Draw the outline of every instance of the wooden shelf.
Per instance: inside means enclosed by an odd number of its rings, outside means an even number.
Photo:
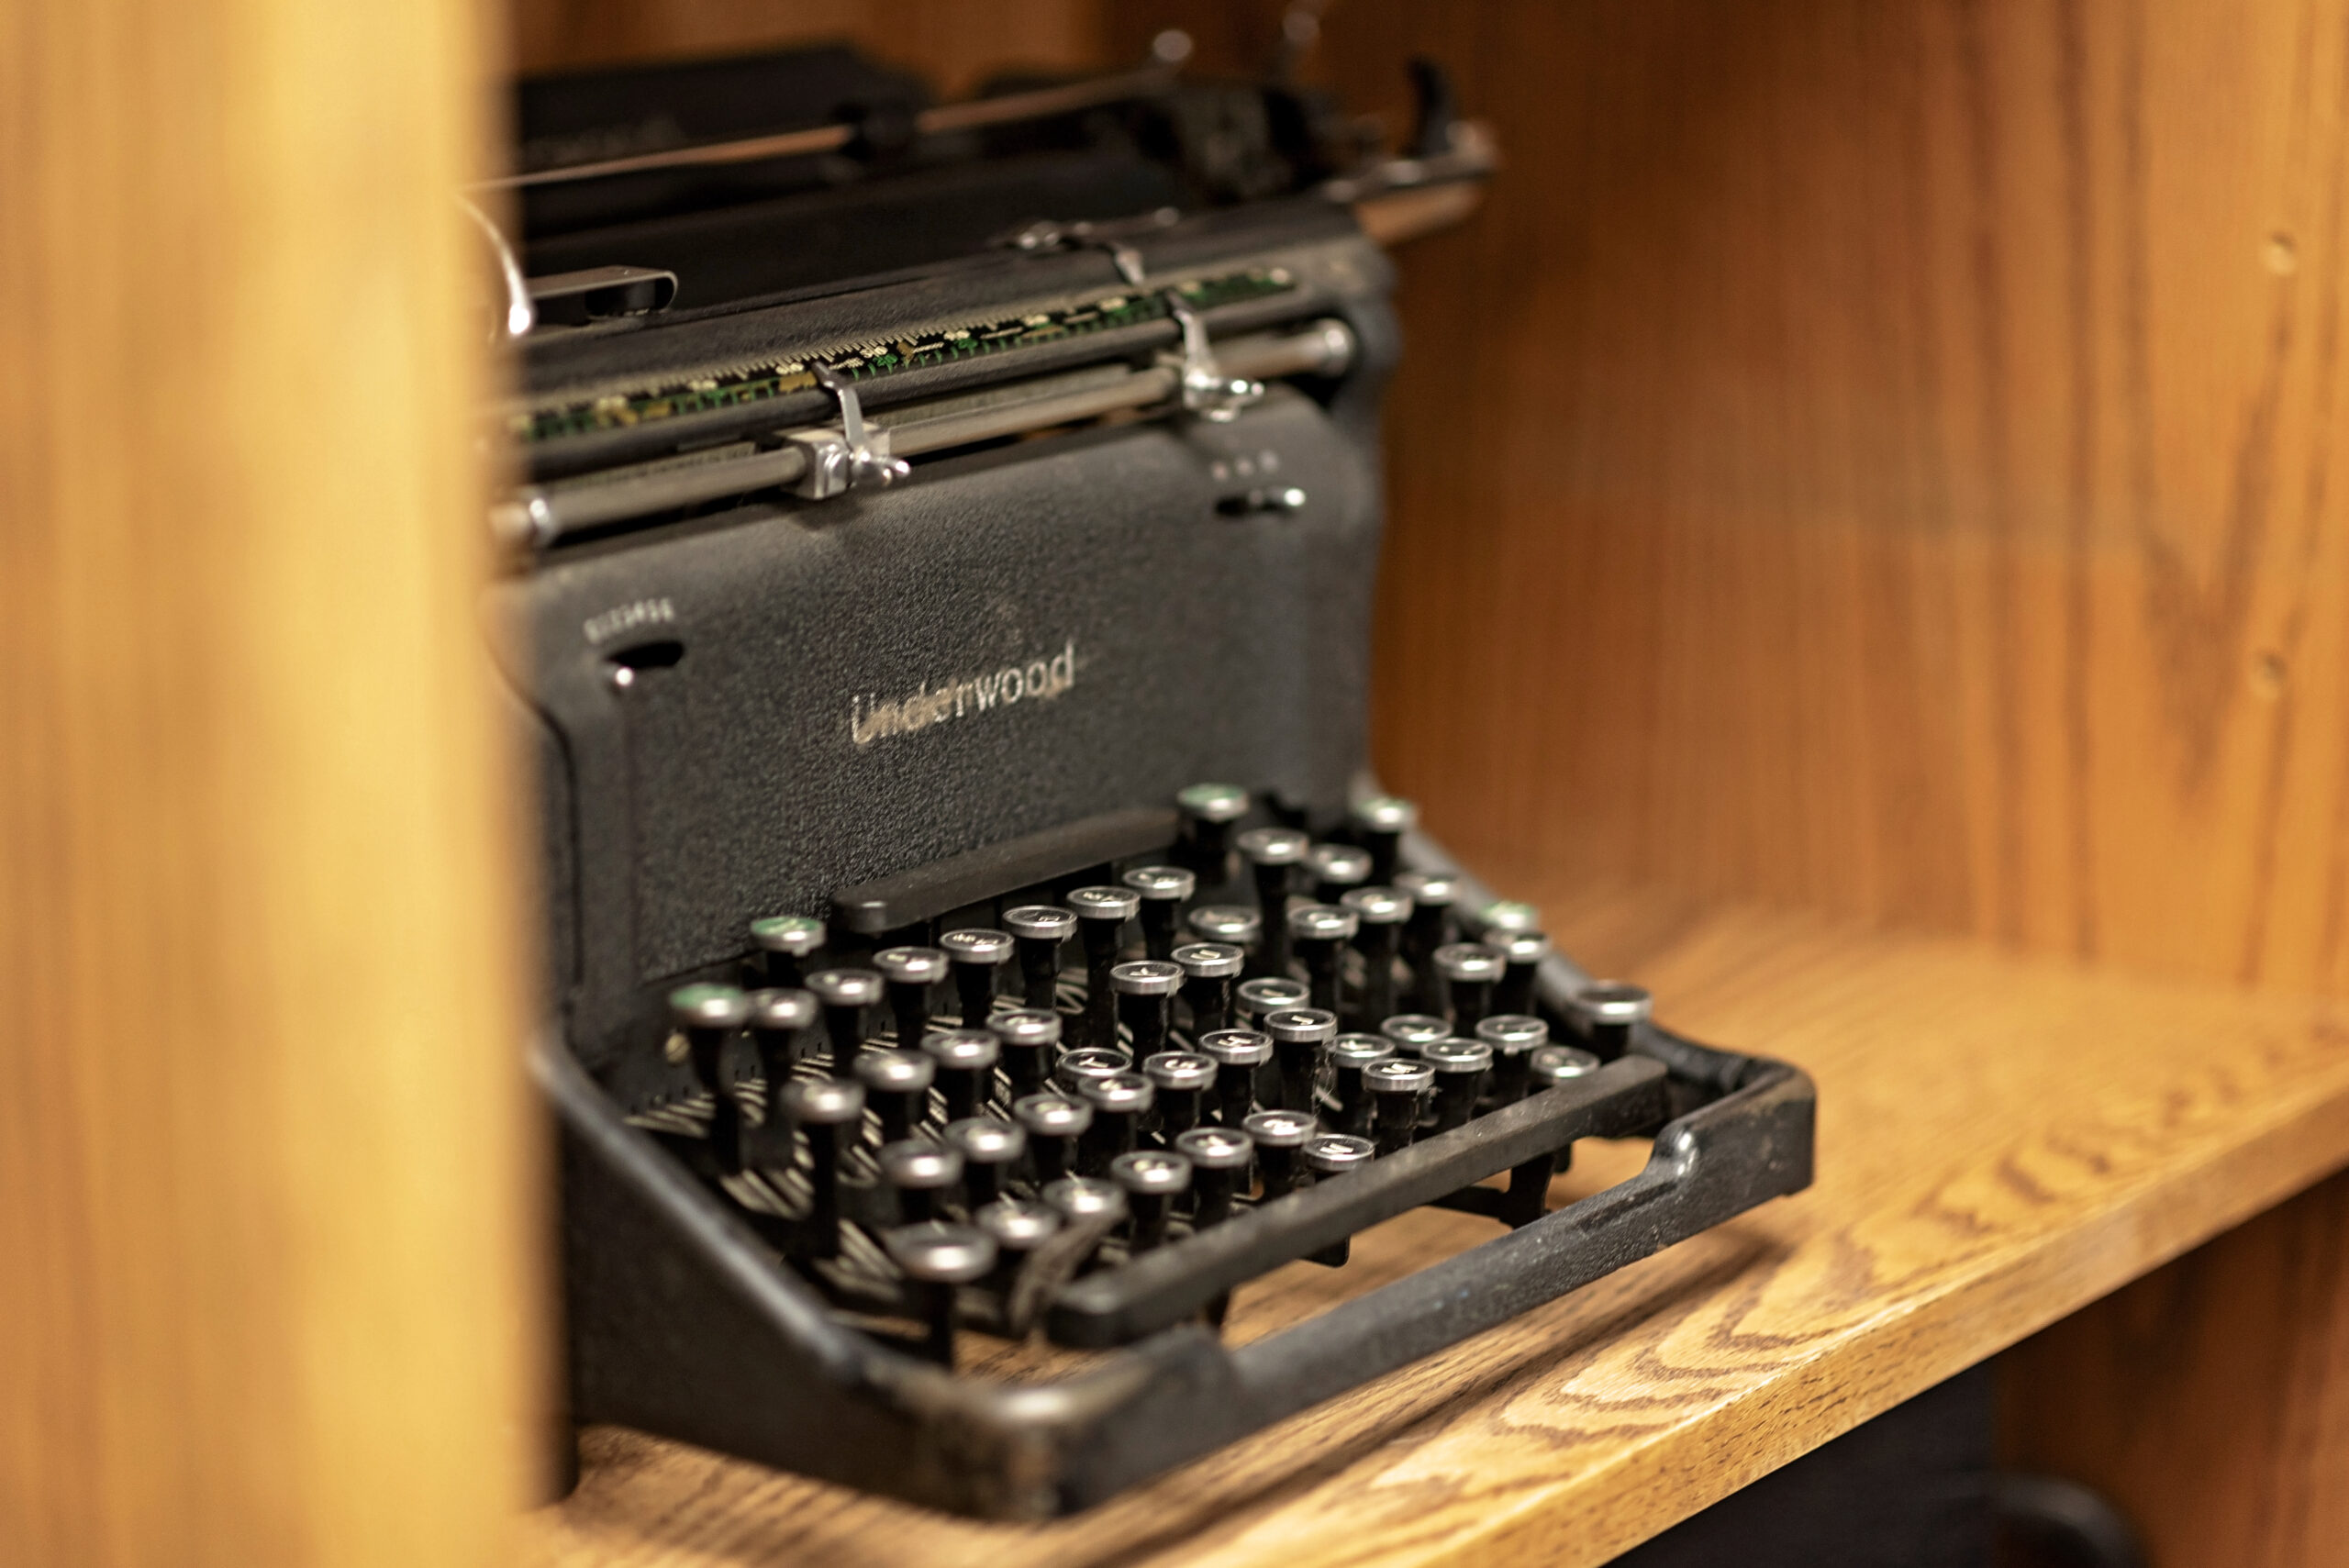
[[[1708,1040],[1786,1057],[1812,1072],[1820,1092],[1819,1183],[1527,1318],[1074,1520],[1041,1529],[969,1525],[620,1430],[592,1432],[583,1487],[530,1524],[536,1561],[566,1564],[791,1563],[804,1568],[1171,1562],[1231,1564],[1598,1562],[2349,1162],[2349,1013],[2323,999],[2127,977],[1788,913],[1698,906],[1650,894],[1581,895],[1519,874],[1503,883],[1542,902],[1554,935],[1586,962],[1649,982],[1668,1021]],[[1492,1233],[1472,1218],[1409,1216],[1363,1243],[1363,1266],[1335,1273],[1298,1265],[1241,1296],[1234,1331],[1258,1334],[1379,1276]],[[1565,1188],[1585,1191],[1636,1167],[1635,1148],[1582,1145]]]

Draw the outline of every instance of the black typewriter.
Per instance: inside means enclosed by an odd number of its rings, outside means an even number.
[[[1799,1071],[1668,1033],[1637,985],[1595,982],[1449,859],[1364,773],[1368,624],[1380,529],[1379,400],[1399,345],[1368,214],[1483,175],[1491,149],[1420,64],[1420,123],[1399,150],[1294,85],[1187,79],[1173,39],[1139,70],[1098,79],[1010,82],[955,105],[848,51],[829,49],[529,82],[503,229],[473,197],[504,282],[496,328],[517,339],[518,392],[499,416],[519,470],[491,521],[512,556],[491,619],[543,784],[551,1022],[536,1066],[560,1122],[571,1418],[621,1423],[941,1508],[1005,1518],[1064,1514],[1486,1329],[1809,1180],[1814,1096]],[[1286,1263],[1345,1267],[1356,1234],[1429,1204],[1489,1222],[1492,1239],[1285,1330],[1234,1346],[1219,1335],[1235,1292]],[[1638,1177],[1553,1210],[1552,1179],[1587,1137],[1653,1139]],[[973,1351],[1017,1340],[1054,1348],[1022,1376],[978,1373]]]

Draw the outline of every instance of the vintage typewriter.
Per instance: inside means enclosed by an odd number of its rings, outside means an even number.
[[[1446,856],[1364,773],[1368,621],[1380,529],[1379,396],[1399,348],[1374,228],[1485,173],[1491,150],[1424,64],[1417,130],[1391,152],[1325,99],[1286,83],[1189,80],[1172,38],[1139,70],[1101,79],[1015,82],[958,105],[840,49],[540,80],[519,92],[520,153],[492,240],[521,385],[500,417],[520,471],[491,519],[513,562],[493,595],[494,638],[543,779],[551,1022],[535,1061],[559,1121],[571,1418],[621,1423],[942,1508],[1006,1518],[1064,1514],[1483,1329],[1809,1180],[1813,1090],[1798,1070],[1668,1033],[1637,985],[1595,982]],[[1492,1239],[1279,1332],[1232,1346],[1219,1333],[1235,1294],[1285,1264],[1343,1268],[1358,1234],[1428,1205],[1460,1211]],[[1552,1209],[1551,1183],[1579,1138],[1653,1139],[1638,1177]],[[1006,1344],[1049,1348],[1003,1373]]]

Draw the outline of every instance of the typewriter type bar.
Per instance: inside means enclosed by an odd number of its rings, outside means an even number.
[[[1356,949],[1323,1009],[1298,1006],[1306,965],[1264,979],[1252,1029],[1198,1031],[1179,964],[1146,959],[1141,924],[1047,947],[1059,969],[1045,1012],[1019,963],[994,965],[993,1029],[973,1029],[969,975],[938,987],[942,1006],[925,1022],[919,977],[945,972],[944,953],[915,945],[1010,908],[1024,928],[1052,894],[1189,886],[1197,907],[1312,911],[1304,856],[1293,881],[1264,886],[1220,833],[1177,838],[1174,811],[1120,813],[840,892],[811,987],[860,986],[874,1004],[803,1032],[783,1085],[752,1092],[725,1071],[709,1020],[729,1018],[723,977],[698,976],[678,1006],[697,1093],[662,1106],[620,1106],[559,1046],[539,1052],[539,1071],[563,1125],[574,1418],[624,1422],[946,1509],[999,1518],[1060,1516],[1450,1344],[1809,1181],[1813,1090],[1797,1069],[1689,1042],[1653,1025],[1638,987],[1597,985],[1544,943],[1522,943],[1534,1014],[1453,1018],[1423,1016],[1341,1035],[1368,999],[1425,989],[1400,967],[1388,988],[1368,984]],[[1266,1339],[1230,1348],[1217,1334],[1233,1291],[1299,1260],[1341,1267],[1356,1233],[1431,1204],[1501,1223],[1500,1236]],[[954,1372],[959,1338],[1037,1333],[1094,1360],[1060,1382],[1014,1385]],[[1578,1138],[1653,1137],[1654,1154],[1633,1180],[1545,1213],[1547,1184]],[[1349,831],[1398,869],[1445,863],[1417,830],[1387,824]],[[1448,872],[1457,906],[1478,929],[1531,923]],[[1086,993],[1105,974],[1122,1006],[1104,1012]]]

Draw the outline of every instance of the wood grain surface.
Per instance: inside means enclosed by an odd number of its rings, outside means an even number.
[[[39,1568],[484,1565],[505,1561],[532,1449],[522,1422],[540,1218],[525,1201],[518,887],[473,601],[487,563],[470,413],[483,396],[484,253],[451,197],[478,160],[481,39],[462,0],[364,6],[284,0],[173,0],[173,4],[16,5],[0,11],[0,1561]]]
[[[562,1565],[787,1563],[812,1568],[951,1568],[985,1562],[1223,1564],[1593,1563],[2309,1184],[2349,1158],[2349,1013],[2335,1002],[2115,976],[1951,940],[1885,935],[1822,917],[1698,906],[1677,895],[1614,895],[1492,866],[1501,884],[1543,899],[1559,937],[1593,962],[1655,984],[1676,1027],[1800,1062],[1819,1081],[1821,1167],[1815,1189],[1733,1221],[1545,1309],[1067,1523],[1039,1529],[968,1525],[618,1429],[592,1433],[583,1490],[534,1519],[535,1562]],[[1374,1270],[1475,1240],[1476,1221],[1428,1213],[1368,1243]],[[1241,1310],[1257,1329],[1296,1315],[1339,1276],[1280,1276],[1240,1296]],[[1580,1191],[1637,1167],[1636,1145],[1583,1145],[1565,1187]]]

